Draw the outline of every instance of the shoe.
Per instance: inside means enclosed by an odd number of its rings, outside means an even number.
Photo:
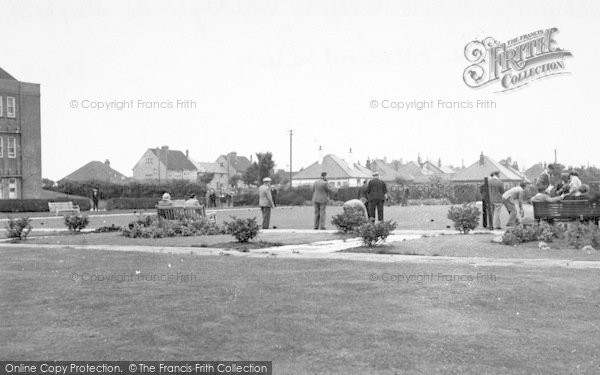
[[[495,227],[497,228],[493,228],[496,230],[502,230],[502,227]]]

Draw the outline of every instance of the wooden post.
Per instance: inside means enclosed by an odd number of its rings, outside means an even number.
[[[479,189],[481,195],[482,201],[482,226],[485,228],[489,227],[488,226],[488,207],[489,201],[488,186],[488,182],[487,177],[485,177],[483,183]]]
[[[487,201],[488,225],[488,229],[493,230],[494,226],[493,220],[494,212],[494,206],[491,201],[491,197],[490,186],[489,182],[488,177],[485,177],[484,179],[486,187],[487,187],[485,190],[487,193],[488,198]]]

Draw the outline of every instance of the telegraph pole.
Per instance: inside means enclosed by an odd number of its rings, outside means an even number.
[[[293,171],[292,164],[292,138],[294,134],[294,130],[292,129],[289,130],[290,144],[290,163],[289,161],[290,169],[289,171],[290,175],[290,190],[292,187],[292,169]]]
[[[554,162],[556,165],[557,161],[557,149],[554,149]]]

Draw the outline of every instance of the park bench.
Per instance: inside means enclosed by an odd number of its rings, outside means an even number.
[[[534,212],[534,217],[537,223],[541,220],[550,222],[557,221],[589,221],[593,220],[597,226],[600,216],[600,202],[591,202],[587,200],[562,200],[564,201],[549,203],[551,202],[533,202]]]
[[[216,222],[216,212],[206,212],[205,207],[201,206],[193,207],[195,206],[160,206],[156,205],[157,212],[157,216],[162,219],[171,220],[181,220],[183,219],[198,220],[206,217],[209,221]]]
[[[66,202],[48,202],[49,211],[57,216],[62,212],[63,213],[78,214],[80,213],[80,209],[78,205],[75,205],[70,201]]]

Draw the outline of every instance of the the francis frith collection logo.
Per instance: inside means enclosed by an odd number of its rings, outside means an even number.
[[[567,73],[564,58],[572,56],[570,51],[559,48],[554,38],[558,31],[557,27],[544,30],[539,30],[514,38],[502,43],[491,37],[486,38],[480,41],[476,40],[466,45],[464,52],[466,59],[472,64],[465,69],[463,76],[464,81],[469,87],[478,88],[497,82],[501,85],[500,92],[516,89],[539,79]]]

